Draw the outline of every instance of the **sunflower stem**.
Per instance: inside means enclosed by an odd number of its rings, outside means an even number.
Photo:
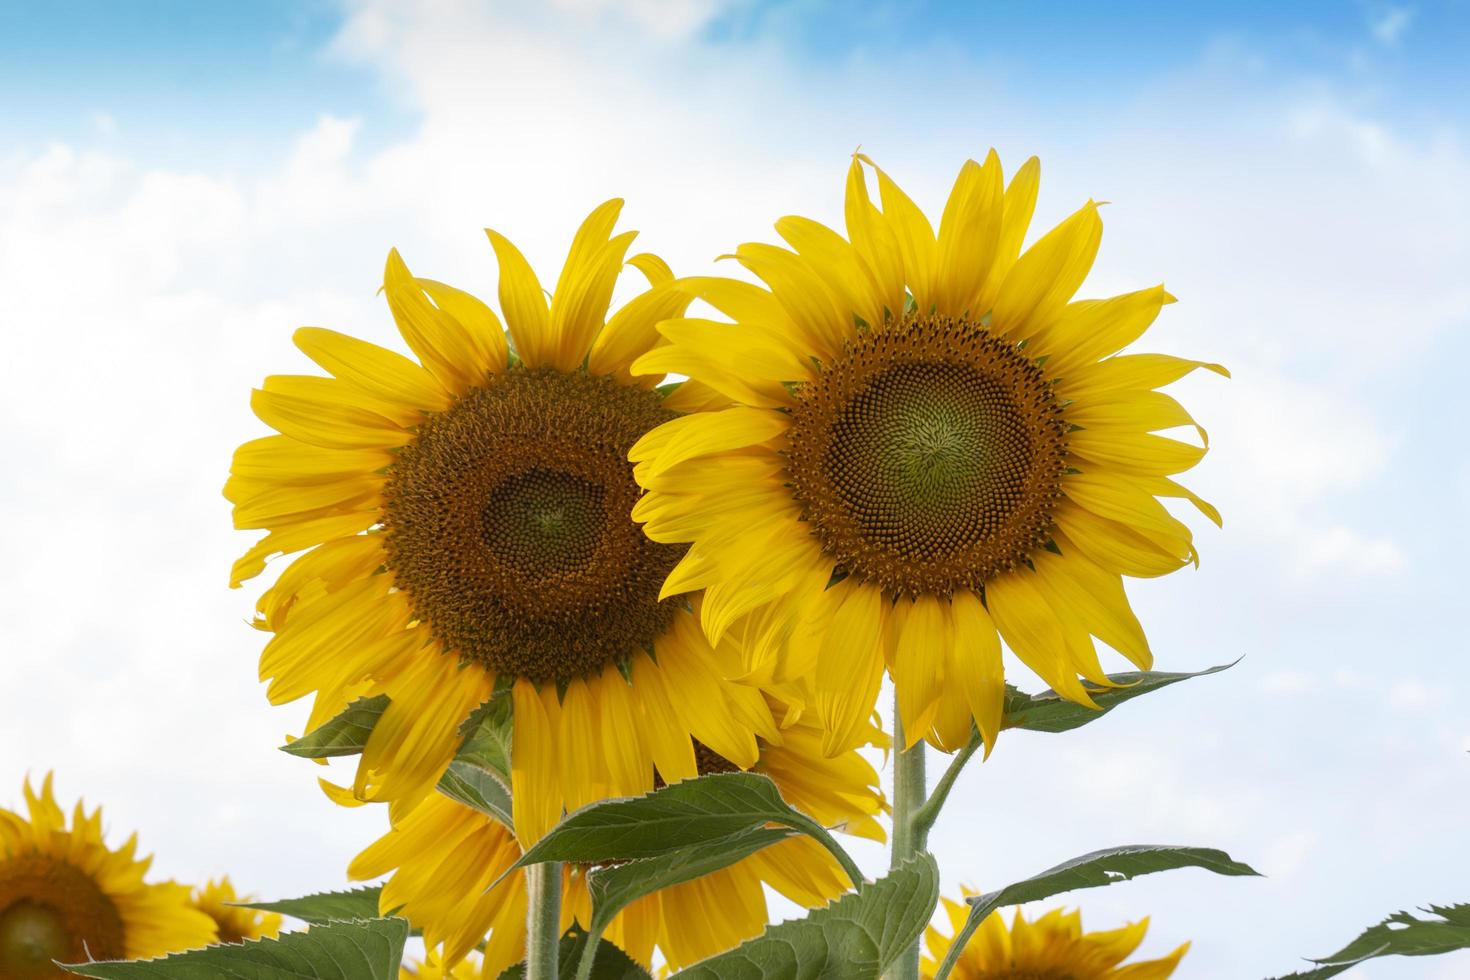
[[[546,862],[529,866],[526,871],[528,906],[528,923],[526,954],[526,980],[557,980],[560,934],[562,865],[558,862]]]
[[[967,744],[957,752],[925,802],[913,814],[912,821],[922,840],[927,841],[927,836],[936,821],[943,806],[959,775],[975,753],[984,743],[976,732]]]
[[[928,826],[922,824],[918,818],[926,798],[925,742],[921,739],[908,749],[903,748],[906,740],[895,690],[893,721],[896,749],[894,758],[893,829],[890,868],[897,868],[911,857],[923,851],[926,847]],[[888,970],[885,980],[917,980],[919,973],[920,947],[917,937]]]

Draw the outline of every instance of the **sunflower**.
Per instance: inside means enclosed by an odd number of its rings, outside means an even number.
[[[1160,286],[1101,300],[1072,301],[1097,252],[1102,226],[1092,201],[1021,253],[1037,192],[1039,167],[1034,157],[1006,184],[995,152],[961,169],[936,233],[918,207],[876,166],[882,210],[869,199],[864,157],[853,158],[845,204],[848,238],[808,218],[783,217],[775,228],[792,247],[742,244],[733,256],[766,286],[715,277],[684,280],[680,286],[736,322],[681,318],[658,326],[669,343],[640,357],[633,371],[680,372],[720,395],[708,409],[673,420],[638,441],[630,454],[646,492],[633,511],[652,541],[690,546],[664,586],[665,596],[703,588],[702,625],[713,643],[737,623],[745,635],[749,670],[777,682],[811,674],[830,752],[847,747],[872,709],[885,664],[893,676],[906,748],[922,737],[946,751],[965,743],[975,720],[989,752],[1000,729],[1004,687],[1001,641],[1066,699],[1094,704],[1078,677],[1107,686],[1094,636],[1146,669],[1153,654],[1123,591],[1122,576],[1159,576],[1197,560],[1191,533],[1157,498],[1183,496],[1218,523],[1216,510],[1170,478],[1198,462],[1206,449],[1155,432],[1195,423],[1177,400],[1155,389],[1209,364],[1158,354],[1116,354],[1142,334],[1172,297]]]
[[[0,807],[0,975],[9,980],[32,980],[66,976],[52,961],[71,963],[98,960],[149,958],[213,943],[217,931],[210,917],[190,906],[188,888],[172,882],[147,885],[143,880],[152,858],[136,858],[136,834],[114,851],[103,842],[100,806],[88,815],[78,801],[69,826],[53,794],[52,776],[48,773],[37,796],[27,779],[23,790],[29,817]]]
[[[967,944],[949,976],[954,980],[1163,980],[1171,976],[1191,944],[1184,943],[1163,958],[1119,966],[1142,943],[1149,924],[1147,918],[1114,931],[1083,933],[1079,911],[1051,910],[1033,922],[1026,921],[1018,908],[1009,931],[999,911],[988,916]],[[926,955],[921,966],[921,976],[931,979],[948,952],[953,940],[931,925],[926,931]],[[960,930],[969,912],[967,905],[944,898],[943,903],[953,932]]]
[[[212,918],[217,927],[219,943],[233,943],[263,938],[275,938],[280,932],[282,918],[279,914],[242,907],[239,903],[250,901],[250,896],[238,896],[228,876],[209,881],[204,887],[193,890],[192,905]]]
[[[393,821],[392,829],[353,860],[348,876],[361,881],[392,873],[380,896],[383,910],[396,909],[423,931],[427,946],[442,949],[442,963],[455,964],[484,938],[484,976],[493,977],[524,957],[527,911],[525,871],[515,871],[490,888],[522,855],[522,846],[501,823],[436,793]],[[808,837],[796,837],[775,844],[720,871],[640,899],[619,914],[605,936],[641,963],[650,965],[655,946],[675,970],[760,934],[767,922],[763,882],[795,902],[813,908],[845,892],[850,884],[830,853]],[[749,768],[770,776],[787,802],[822,823],[879,842],[886,836],[876,817],[886,809],[873,767],[855,750],[828,759],[821,754],[822,733],[811,719],[797,719],[783,732],[780,744],[762,741],[759,760],[745,768],[703,745],[699,749],[699,772],[704,774]],[[563,867],[562,930],[591,920],[584,866]],[[864,735],[875,744],[887,746],[882,732],[869,727]]]
[[[458,748],[460,723],[495,692],[508,689],[514,709],[514,821],[522,840],[535,840],[567,810],[609,795],[636,795],[652,788],[655,772],[670,782],[696,773],[695,740],[743,767],[756,763],[756,735],[779,738],[761,694],[750,686],[725,682],[685,599],[661,600],[660,586],[685,549],[648,540],[628,515],[640,494],[626,452],[644,433],[711,398],[697,383],[662,392],[655,377],[631,375],[631,362],[662,342],[655,324],[684,310],[690,297],[673,288],[669,267],[648,253],[627,259],[651,284],[608,319],[610,299],[634,233],[612,234],[622,201],[598,207],[578,230],[549,303],[530,265],[506,237],[488,231],[500,265],[499,297],[513,352],[495,312],[473,296],[433,280],[414,278],[395,251],[388,257],[383,292],[399,331],[418,361],[327,329],[303,328],[294,339],[332,377],[270,376],[251,399],[256,415],[279,432],[239,447],[224,494],[233,502],[236,526],[270,532],[233,567],[232,585],[261,573],[268,556],[301,551],[259,600],[256,626],[270,633],[259,668],[275,704],[314,694],[309,730],[360,696],[388,695],[391,701],[367,741],[352,789],[357,800],[390,800],[407,809],[430,790]]]
[[[399,976],[400,980],[478,980],[482,975],[481,968],[471,960],[465,960],[446,970],[436,952],[429,950],[422,961],[404,964],[400,967]]]

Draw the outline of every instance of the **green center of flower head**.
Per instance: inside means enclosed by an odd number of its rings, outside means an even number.
[[[53,962],[80,962],[90,959],[121,959],[125,954],[123,925],[115,906],[89,875],[67,863],[39,855],[0,860],[0,976],[8,980],[34,980],[64,976]]]
[[[55,971],[53,961],[65,961],[71,944],[61,915],[49,906],[23,901],[14,904],[0,912],[0,976],[22,978],[50,975]]]
[[[826,551],[844,571],[876,583],[894,595],[951,594],[956,588],[981,588],[986,579],[1010,569],[1048,541],[1065,462],[1065,428],[1059,404],[1040,368],[1019,348],[960,318],[913,316],[861,335],[811,383],[801,388],[791,430],[789,472],[795,492]]]
[[[393,466],[386,489],[385,547],[396,584],[407,593],[416,611],[447,649],[498,674],[549,682],[593,673],[654,641],[666,629],[678,600],[657,601],[662,582],[686,549],[649,541],[630,516],[640,492],[626,454],[642,435],[676,415],[662,407],[659,393],[602,378],[517,367],[489,379],[446,411],[428,418]]]

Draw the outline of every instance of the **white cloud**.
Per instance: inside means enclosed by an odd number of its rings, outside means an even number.
[[[1388,46],[1396,46],[1414,19],[1415,9],[1408,6],[1389,6],[1374,16],[1370,22],[1370,30],[1374,38],[1381,43]]]
[[[1315,533],[1301,541],[1294,557],[1294,570],[1299,579],[1309,579],[1328,573],[1343,573],[1359,576],[1381,576],[1398,574],[1406,568],[1407,560],[1401,549],[1390,537],[1367,537],[1354,529],[1342,526],[1335,526]]]
[[[1317,679],[1313,673],[1297,670],[1277,670],[1262,676],[1260,683],[1261,690],[1270,694],[1294,694],[1307,692],[1316,689]]]

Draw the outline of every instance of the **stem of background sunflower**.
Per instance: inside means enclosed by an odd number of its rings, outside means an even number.
[[[560,936],[562,864],[558,862],[545,862],[527,867],[528,926],[526,950],[526,980],[557,980]]]
[[[895,743],[893,793],[893,829],[890,868],[897,868],[907,859],[926,849],[928,825],[922,825],[916,818],[926,799],[925,743],[921,738],[909,749],[904,748],[905,736],[895,690],[893,724]],[[919,975],[920,939],[916,938],[887,972],[885,980],[917,980]]]

